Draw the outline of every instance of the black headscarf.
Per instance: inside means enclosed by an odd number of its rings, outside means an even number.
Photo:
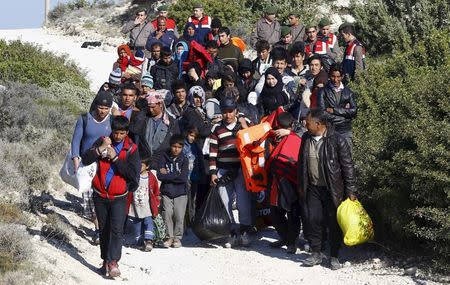
[[[265,77],[267,81],[267,75],[271,75],[277,79],[277,83],[274,87],[270,87],[265,81],[265,83],[259,98],[263,108],[266,115],[269,114],[278,108],[278,107],[283,106],[289,103],[289,101],[286,95],[283,91],[284,84],[283,84],[281,75],[277,69],[273,67],[269,67],[265,73]]]

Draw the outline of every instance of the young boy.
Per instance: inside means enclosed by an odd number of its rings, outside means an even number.
[[[128,209],[129,207],[127,222],[127,228],[131,229],[133,234],[135,245],[142,243],[142,233],[144,233],[143,240],[143,251],[151,251],[153,248],[154,231],[153,218],[158,215],[159,199],[159,189],[157,179],[149,170],[149,159],[147,158],[141,161],[141,168],[139,186],[137,190],[133,193],[128,193]]]
[[[161,50],[161,59],[154,65],[150,68],[150,73],[153,78],[154,82],[154,89],[158,90],[162,89],[171,90],[172,83],[178,76],[178,63],[172,59],[172,53],[169,47],[163,47]]]
[[[184,144],[184,137],[175,133],[170,140],[170,149],[162,156],[158,166],[157,176],[161,183],[161,195],[162,215],[167,228],[167,233],[169,237],[164,241],[163,246],[167,248],[171,247],[178,248],[182,246],[181,239],[183,235],[184,227],[184,218],[186,209],[187,201],[188,164],[188,160],[182,152]]]
[[[272,60],[270,56],[270,44],[265,40],[260,40],[256,42],[256,44],[257,58],[252,62],[255,72],[254,77],[258,80],[265,73],[266,69],[272,65]]]
[[[109,274],[110,277],[117,277],[121,274],[118,266],[118,262],[121,257],[124,225],[126,218],[127,196],[129,192],[133,192],[137,188],[139,183],[138,179],[140,170],[140,160],[137,145],[133,143],[128,136],[129,120],[124,116],[117,116],[112,119],[111,126],[112,132],[110,136],[106,137],[102,137],[95,141],[91,148],[84,152],[81,157],[83,162],[90,164],[98,161],[98,170],[92,182],[92,186],[94,191],[93,197],[96,215],[98,220],[100,235],[100,241],[101,257],[103,260],[103,265],[100,270],[102,274]]]

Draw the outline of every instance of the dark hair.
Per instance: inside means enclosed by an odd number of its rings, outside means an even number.
[[[159,46],[161,50],[163,47],[162,43],[158,41],[156,42],[154,42],[151,46],[150,51],[152,51],[154,47],[158,46],[158,48]]]
[[[134,86],[136,85],[130,82],[128,82],[124,84],[121,88],[121,90],[126,90],[124,89],[132,90],[134,91],[137,96],[137,92],[138,90],[136,86]]]
[[[160,21],[164,20],[166,23],[167,21],[166,17],[162,16],[158,16],[156,19],[157,23]]]
[[[165,57],[173,55],[172,54],[172,52],[170,48],[168,47],[163,47],[161,50],[161,57]]]
[[[213,40],[207,41],[205,46],[207,50],[209,48],[213,48],[217,49],[218,47],[218,45],[216,41]]]
[[[231,86],[233,87],[225,87],[222,94],[222,97],[226,97],[233,98],[236,100],[240,95],[240,93],[237,87],[235,86]]]
[[[129,127],[129,121],[127,117],[123,116],[114,116],[111,122],[111,127],[112,131],[128,131]]]
[[[277,117],[277,123],[283,128],[291,128],[294,121],[294,119],[291,113],[287,112],[281,112]]]
[[[274,48],[271,53],[272,62],[274,62],[278,60],[282,60],[287,61],[288,57],[288,53],[287,53],[286,49],[285,49],[281,47],[276,47],[278,48]]]
[[[266,40],[258,40],[255,45],[256,51],[259,52],[264,51],[262,50],[267,50],[269,51],[270,49],[270,45],[268,41]]]
[[[329,75],[330,75],[334,72],[339,72],[342,77],[343,73],[343,69],[341,64],[339,63],[335,63],[331,65],[329,71]]]
[[[223,33],[227,33],[225,34],[229,36],[231,33],[229,28],[227,27],[222,27],[220,28],[219,29],[218,34]]]
[[[143,156],[145,157],[141,157],[141,163],[145,164],[147,167],[147,169],[149,165],[150,167],[150,160],[151,160],[149,156]]]
[[[290,56],[293,57],[300,52],[301,56],[304,56],[305,54],[303,42],[295,42],[292,47],[289,53]]]
[[[135,13],[136,15],[141,12],[145,12],[146,16],[148,14],[147,11],[148,10],[144,7],[142,6],[137,8]]]
[[[222,24],[220,18],[216,17],[214,17],[211,22],[211,29],[214,28],[218,28],[222,27]]]
[[[353,26],[351,25],[344,25],[343,23],[343,25],[339,27],[339,33],[343,33],[348,34],[355,35],[355,31]]]
[[[184,81],[179,79],[177,79],[173,81],[171,87],[172,92],[174,95],[176,91],[180,89],[185,89],[183,90],[187,91],[187,89],[186,85]]]
[[[170,145],[171,146],[175,144],[179,144],[184,145],[184,140],[185,140],[183,136],[179,134],[174,134],[170,139],[169,143]]]
[[[186,132],[186,137],[188,134],[192,134],[190,133],[194,134],[196,138],[198,137],[199,133],[199,132],[198,128],[194,126],[190,126],[190,128],[189,126]]]
[[[322,124],[327,124],[327,116],[326,112],[320,109],[314,108],[312,110],[311,108],[308,114],[313,120]]]
[[[319,60],[319,61],[322,67],[322,64],[323,66],[322,60],[320,56],[316,54],[314,54],[308,58],[308,62],[310,65],[312,61],[315,60]]]
[[[235,82],[236,84],[236,80],[237,78],[235,73],[231,71],[225,71],[223,72],[222,72],[221,76],[221,80],[224,81]],[[223,82],[222,83],[223,85]]]

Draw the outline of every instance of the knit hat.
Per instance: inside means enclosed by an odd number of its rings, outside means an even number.
[[[138,58],[143,59],[144,57],[145,56],[143,51],[141,50],[143,49],[137,49],[135,53],[135,57]]]
[[[109,78],[109,82],[110,84],[119,85],[121,84],[121,81],[122,73],[120,68],[117,68],[110,73]]]
[[[204,102],[205,94],[205,92],[203,88],[201,86],[195,85],[196,86],[192,86],[189,90],[188,96],[193,98],[194,96],[201,97]]]
[[[283,38],[289,34],[291,33],[291,31],[290,27],[286,26],[282,26],[281,29],[281,37]]]
[[[168,11],[168,5],[162,5],[158,7],[157,10],[159,12]]]
[[[211,28],[221,28],[222,26],[222,24],[220,18],[214,17],[211,22]]]
[[[148,104],[155,104],[163,102],[164,100],[160,93],[156,91],[152,91],[154,92],[150,92],[146,98]]]
[[[150,88],[153,88],[154,84],[153,78],[149,72],[144,72],[141,81],[141,86],[146,86]]]
[[[277,14],[277,8],[273,6],[268,6],[265,10],[265,14],[270,15]]]
[[[322,18],[319,22],[318,26],[321,27],[323,27],[331,25],[333,23],[327,18]]]
[[[98,106],[105,106],[110,108],[112,106],[113,100],[113,96],[110,92],[106,91],[99,91],[96,96],[94,100],[95,105]]]

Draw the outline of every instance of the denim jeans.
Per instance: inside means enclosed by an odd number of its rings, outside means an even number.
[[[127,227],[130,231],[134,239],[135,245],[137,245],[142,244],[143,240],[153,240],[154,238],[154,228],[153,219],[151,216],[143,218],[139,218],[128,216],[127,219]]]
[[[239,222],[241,226],[252,226],[252,210],[251,206],[252,204],[252,193],[246,190],[245,183],[241,169],[239,169],[237,177],[235,179],[224,185],[219,185],[218,187],[219,193],[230,217],[232,222],[231,230],[234,232],[237,230],[238,226],[234,218],[232,210],[233,198],[236,194],[236,203],[238,211],[238,216]],[[218,178],[224,175],[228,171],[223,169],[218,169]]]

